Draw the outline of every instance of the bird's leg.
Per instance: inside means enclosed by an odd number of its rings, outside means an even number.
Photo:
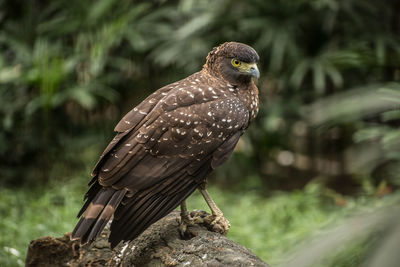
[[[230,227],[230,223],[223,215],[222,211],[220,210],[212,199],[205,187],[205,183],[198,187],[200,192],[203,196],[207,204],[211,210],[211,215],[203,211],[195,210],[189,213],[187,209],[186,203],[184,200],[181,204],[181,214],[180,225],[179,229],[180,233],[183,238],[189,238],[197,235],[191,231],[192,230],[187,227],[196,224],[201,224],[206,226],[209,230],[220,233],[226,235]]]
[[[224,217],[222,211],[220,210],[212,199],[205,187],[205,184],[201,186],[200,185],[199,190],[200,192],[203,196],[205,200],[212,212],[210,225],[211,225],[213,231],[215,231],[221,233],[225,235],[229,232],[230,224],[228,220]]]
[[[179,231],[183,237],[186,235],[187,227],[191,225],[193,225],[193,219],[191,218],[186,205],[186,201],[183,201],[181,204],[181,214]]]
[[[187,209],[186,202],[187,201],[183,201],[180,206],[181,208],[181,216],[179,224],[179,229],[180,233],[183,238],[190,238],[194,236],[196,236],[197,235],[188,229],[188,226],[192,226],[196,224],[197,223],[203,223],[203,220],[198,216],[194,215],[197,211],[193,211],[193,218]]]
[[[186,201],[183,201],[181,204],[181,214],[182,220],[190,220],[190,216],[187,209]]]

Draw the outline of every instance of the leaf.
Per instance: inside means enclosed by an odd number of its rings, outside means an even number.
[[[290,81],[293,86],[298,89],[301,87],[303,81],[304,81],[307,74],[310,68],[310,65],[308,60],[303,60],[296,66],[290,78]]]
[[[15,65],[17,66],[13,66],[0,68],[0,84],[5,83],[13,82],[20,78],[21,76],[21,65]]]
[[[312,72],[313,77],[313,81],[314,87],[318,95],[322,95],[326,89],[325,77],[324,73],[324,69],[322,63],[317,60],[313,60],[312,62],[312,66],[311,66],[313,73]]]
[[[97,103],[96,99],[93,94],[89,91],[87,87],[83,86],[78,86],[68,91],[68,99],[69,99],[73,100],[79,104],[84,108],[89,110],[93,108],[96,104]]]
[[[343,86],[343,78],[340,72],[333,66],[329,64],[328,63],[325,67],[326,73],[327,75],[332,81],[335,86],[335,87],[339,88]]]

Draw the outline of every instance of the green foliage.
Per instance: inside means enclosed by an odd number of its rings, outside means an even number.
[[[236,191],[230,192],[212,186],[209,191],[232,224],[229,234],[229,238],[247,247],[264,260],[273,265],[286,260],[287,253],[296,245],[318,229],[322,229],[367,205],[371,211],[382,205],[382,199],[348,198],[348,206],[337,206],[330,200],[320,196],[324,195],[319,186],[311,185],[306,190],[289,193],[280,193],[267,199],[259,196],[251,191],[245,193]],[[60,236],[72,230],[73,226],[77,221],[76,214],[82,203],[82,197],[86,188],[82,186],[88,181],[85,174],[72,177],[68,181],[60,182],[56,181],[44,186],[32,188],[22,187],[18,189],[0,188],[0,214],[2,218],[0,222],[0,266],[23,266],[28,245],[31,240],[46,236]],[[188,201],[189,209],[208,209],[201,195],[196,192]]]
[[[368,237],[372,240],[357,240],[349,245],[348,245],[338,253],[335,255],[333,255],[329,258],[325,260],[328,261],[320,265],[321,266],[343,267],[352,266],[361,266],[365,259],[365,255],[368,250],[373,246],[375,240],[371,237]]]
[[[1,7],[5,12],[0,18],[0,94],[0,148],[1,166],[8,170],[1,180],[17,177],[16,182],[27,175],[22,172],[15,171],[15,167],[50,169],[52,159],[66,151],[62,139],[91,131],[104,131],[103,122],[107,120],[112,124],[126,111],[152,90],[198,70],[211,47],[228,40],[241,41],[253,45],[261,56],[262,79],[260,84],[262,103],[260,117],[248,143],[255,150],[249,160],[253,162],[278,161],[277,156],[282,149],[297,153],[296,149],[288,141],[293,138],[293,125],[308,119],[302,107],[344,90],[399,80],[397,67],[400,60],[400,42],[398,38],[398,21],[395,10],[400,9],[395,1],[367,2],[361,0],[269,1],[258,0],[239,2],[231,0],[215,1],[115,1],[111,0],[89,1],[63,1],[41,2],[32,0],[26,3],[2,2]],[[346,134],[346,138],[359,130],[368,132],[371,125],[358,123],[366,116],[350,116],[346,124],[336,123]],[[397,122],[398,118],[393,110],[386,110],[384,128],[388,120]],[[344,102],[332,106],[335,111],[350,108],[351,104]],[[381,110],[375,110],[370,116],[380,116]],[[395,134],[389,134],[391,140],[399,140]],[[399,96],[391,95],[392,100]]]
[[[50,169],[49,158],[57,157],[66,150],[62,146],[63,138],[94,126],[92,118],[92,126],[76,117],[93,117],[93,112],[104,112],[105,105],[117,101],[119,94],[114,88],[121,90],[131,77],[125,73],[132,64],[127,54],[134,49],[130,48],[122,53],[113,52],[135,31],[128,31],[147,8],[147,4],[139,4],[132,9],[126,1],[121,4],[111,1],[103,1],[92,8],[85,7],[78,1],[70,2],[58,1],[42,6],[35,0],[19,6],[9,3],[3,3],[3,9],[11,11],[0,19],[3,30],[0,36],[0,106],[1,121],[0,140],[1,166],[24,167],[26,172],[31,167],[42,169]],[[10,170],[11,174],[4,174],[2,180],[18,177],[17,183],[25,177],[26,173]],[[114,119],[115,115],[103,116],[102,119]],[[114,11],[111,16],[108,11],[111,7]]]
[[[51,178],[54,182],[40,187],[0,190],[0,260],[0,265],[20,265],[16,260],[23,260],[28,240],[49,234],[58,235],[71,230],[83,190],[78,179],[65,182],[65,177],[76,175],[76,169],[89,171],[101,150],[112,134],[111,130],[119,118],[153,90],[184,77],[201,68],[207,52],[214,46],[226,41],[238,41],[250,44],[259,52],[262,77],[259,82],[261,102],[260,115],[239,144],[237,154],[215,175],[218,182],[233,191],[224,193],[214,187],[213,192],[232,224],[231,238],[247,246],[272,264],[280,262],[289,248],[315,230],[342,217],[355,208],[369,205],[376,200],[371,196],[385,194],[399,187],[400,137],[398,129],[400,118],[400,38],[399,2],[394,0],[375,1],[353,0],[236,1],[232,0],[122,1],[107,0],[89,1],[52,1],[0,1],[0,166],[2,170],[0,183],[42,185],[42,181]],[[307,186],[306,190],[274,195],[272,189],[297,189],[309,184],[310,180],[356,196],[346,199],[347,206],[339,207],[325,202],[328,195],[340,204],[343,200],[337,192]],[[367,246],[361,241],[351,246],[352,255],[344,253],[335,261],[338,266],[359,263]],[[76,157],[87,149],[95,151],[85,158]],[[192,202],[194,207],[203,205],[197,195]],[[250,192],[238,199],[238,189]],[[258,195],[274,196],[266,200]],[[346,188],[356,183],[356,190]],[[368,192],[368,199],[359,195]]]
[[[253,1],[241,2],[225,0],[226,1],[179,1],[173,4],[177,8],[171,9],[169,5],[163,5],[151,15],[157,21],[160,17],[168,26],[162,27],[155,23],[159,40],[150,53],[150,57],[156,64],[167,67],[172,65],[184,68],[188,73],[197,70],[204,61],[204,56],[211,47],[227,40],[241,41],[253,45],[259,53],[263,76],[260,83],[262,103],[261,110],[257,125],[252,127],[251,139],[245,144],[252,146],[253,152],[247,165],[252,167],[257,164],[256,170],[241,164],[245,171],[236,173],[263,173],[262,166],[271,161],[279,162],[279,152],[286,149],[296,157],[297,153],[304,154],[312,161],[316,160],[315,150],[322,150],[322,157],[327,157],[334,151],[338,154],[343,154],[354,145],[349,139],[357,140],[358,132],[375,127],[372,123],[363,123],[364,120],[383,116],[382,111],[393,115],[398,108],[398,104],[393,104],[383,110],[385,104],[379,101],[378,84],[372,92],[366,89],[379,83],[387,85],[390,81],[393,92],[388,98],[396,102],[399,78],[397,67],[400,63],[399,21],[394,10],[399,10],[399,5],[392,1],[375,2],[371,3],[360,0],[345,1],[341,0],[327,1],[323,0],[309,1]],[[312,103],[318,103],[340,92],[346,92],[361,87],[356,98],[356,94],[351,100],[331,104],[333,114],[340,118],[343,111],[361,108],[365,112],[352,114],[346,113],[345,121],[334,120],[323,126],[310,122],[312,116],[327,112],[320,110],[305,111],[305,107]],[[298,122],[305,123],[311,134],[304,137],[309,139],[311,151],[302,151],[290,142],[296,137],[293,133]],[[313,147],[332,142],[326,137],[335,126],[341,134],[337,142],[325,148]],[[389,126],[388,120],[379,122],[385,127],[394,131],[399,119],[393,117]],[[315,176],[324,175],[323,170],[314,171],[311,166],[307,166]],[[363,171],[352,169],[351,175],[358,174]],[[368,105],[381,107],[368,110]],[[376,160],[375,166],[382,164]],[[184,50],[185,56],[180,56]]]
[[[355,127],[352,138],[354,143],[351,153],[358,156],[356,159],[348,158],[357,167],[353,170],[361,169],[368,170],[380,179],[397,186],[400,184],[400,178],[397,166],[400,161],[400,135],[398,129],[398,124],[400,120],[399,108],[400,94],[400,85],[396,83],[389,83],[381,85],[372,85],[365,87],[352,89],[342,93],[338,93],[329,97],[316,101],[305,109],[311,124],[325,127],[329,127],[333,125],[348,124],[352,123]],[[343,107],[338,111],[338,106]],[[382,168],[379,167],[384,163]]]
[[[71,227],[76,221],[76,213],[79,209],[82,203],[82,198],[84,188],[77,182],[82,180],[73,179],[69,182],[40,188],[23,188],[15,190],[4,188],[0,188],[0,214],[2,218],[0,222],[0,266],[24,266],[25,259],[30,240],[45,236],[61,236],[66,232],[71,231]]]
[[[299,267],[322,266],[395,266],[399,259],[398,250],[396,249],[399,242],[400,229],[396,224],[399,217],[399,195],[386,198],[381,201],[367,201],[361,211],[356,211],[354,215],[339,219],[333,224],[308,238],[299,246],[295,246],[287,256],[287,260],[279,266],[291,267],[295,266]]]

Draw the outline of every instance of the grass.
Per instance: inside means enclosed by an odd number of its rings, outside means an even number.
[[[66,232],[70,231],[76,221],[76,214],[81,204],[82,196],[84,189],[84,185],[78,185],[78,179],[74,179],[68,182],[50,185],[40,188],[22,188],[16,189],[0,188],[0,215],[2,219],[0,222],[0,266],[23,266],[30,240],[45,236],[61,236]]]
[[[355,213],[372,211],[393,202],[385,198],[366,197],[348,198],[342,199],[346,204],[336,205],[337,201],[331,195],[331,191],[327,195],[324,189],[315,184],[311,184],[303,190],[290,193],[286,192],[277,193],[268,198],[264,198],[250,191],[237,193],[231,192],[225,192],[218,188],[212,186],[209,191],[232,225],[228,237],[238,243],[243,245],[272,266],[284,263],[289,255],[301,242],[306,240],[310,237],[325,233],[325,229],[333,225],[337,225]],[[188,209],[208,209],[200,195],[196,192],[188,201]],[[341,252],[342,262],[353,257],[353,250],[347,254]],[[361,241],[358,247],[354,246],[358,254],[361,254],[362,246]],[[331,262],[336,262],[337,258],[331,257]],[[324,266],[336,266],[327,263]]]
[[[278,193],[268,198],[263,198],[250,190],[238,193],[225,191],[213,186],[209,188],[210,193],[230,221],[232,226],[229,235],[231,239],[247,247],[264,260],[273,265],[280,263],[288,252],[298,243],[321,229],[346,217],[356,209],[367,206],[372,207],[379,206],[383,199],[361,197],[357,198],[347,199],[347,205],[341,206],[336,205],[334,201],[322,195],[319,186],[311,185],[304,190],[290,193]],[[0,223],[0,266],[23,266],[30,240],[45,236],[60,236],[72,230],[77,220],[75,216],[82,204],[82,197],[86,189],[85,184],[87,180],[81,176],[65,181],[51,183],[43,187],[11,189],[5,188],[0,188],[0,215],[2,219]],[[208,209],[200,194],[196,193],[188,199],[188,209]]]

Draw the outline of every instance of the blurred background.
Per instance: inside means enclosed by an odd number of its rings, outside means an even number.
[[[258,82],[261,102],[260,114],[240,142],[232,158],[209,179],[211,193],[232,224],[229,237],[248,248],[272,266],[289,264],[288,259],[303,256],[304,266],[385,266],[382,261],[377,265],[369,265],[383,255],[380,249],[394,240],[382,239],[396,227],[390,214],[398,214],[400,176],[400,3],[395,0],[370,1],[358,0],[259,0],[245,1],[223,0],[139,1],[91,0],[0,0],[0,266],[23,266],[29,241],[47,235],[60,236],[73,229],[91,171],[100,154],[114,134],[112,130],[121,117],[153,91],[201,69],[207,54],[212,48],[226,41],[240,41],[252,46],[259,52],[261,77]],[[304,245],[311,239],[318,244],[314,247],[325,250],[304,257]],[[189,201],[189,209],[208,209],[196,193]],[[340,232],[346,238],[337,240]]]

